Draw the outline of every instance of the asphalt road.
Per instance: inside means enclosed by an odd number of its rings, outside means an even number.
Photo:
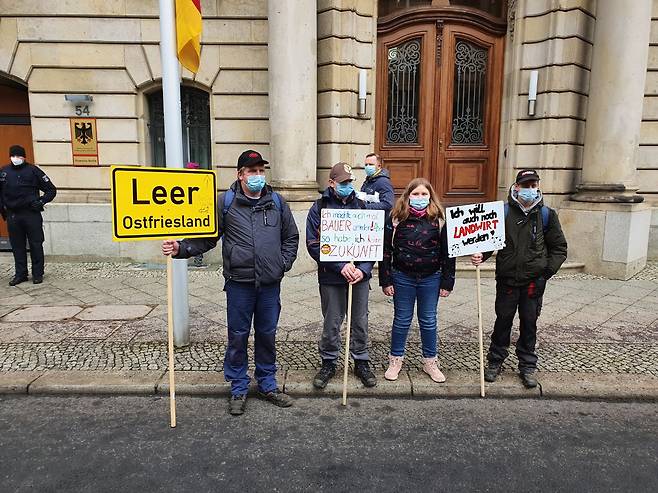
[[[291,409],[280,409],[253,398],[248,403],[248,413],[238,418],[226,415],[224,399],[178,397],[178,428],[168,427],[168,399],[156,397],[4,397],[0,398],[0,488],[3,492],[26,491],[140,491],[224,491],[570,491],[655,491],[658,480],[658,405],[649,403],[588,403],[534,400],[399,400],[351,399],[346,409],[333,399],[302,399]]]

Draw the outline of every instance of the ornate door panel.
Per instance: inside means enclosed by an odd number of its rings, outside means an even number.
[[[391,174],[393,185],[398,194],[415,176],[427,176],[431,169],[432,142],[433,135],[432,120],[434,112],[434,73],[435,25],[431,23],[403,29],[390,36],[381,37],[378,46],[378,60],[381,60],[377,84],[383,89],[377,105],[377,123],[376,146]]]
[[[473,22],[462,22],[449,15],[444,21],[440,14],[430,22],[418,15],[413,21],[402,22],[399,29],[388,28],[380,32],[378,42],[378,72],[377,85],[376,150],[382,157],[398,193],[415,177],[423,176],[429,179],[446,205],[493,200],[496,192],[500,104],[502,89],[503,36],[480,28]]]
[[[448,204],[466,203],[493,200],[496,194],[500,104],[502,79],[502,40],[467,27],[448,25],[443,31],[443,53],[440,70],[446,76],[440,77],[440,94],[447,103],[435,115],[436,140],[438,144],[434,160],[435,166],[432,181],[437,187],[442,200]]]

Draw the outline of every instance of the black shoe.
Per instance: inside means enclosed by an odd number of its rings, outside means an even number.
[[[537,387],[538,383],[535,372],[533,371],[529,371],[520,373],[520,377],[524,386],[529,389]]]
[[[229,414],[236,416],[241,415],[245,412],[246,406],[247,397],[246,393],[241,395],[232,395],[229,400]]]
[[[362,384],[366,387],[372,387],[376,386],[377,382],[376,378],[374,374],[370,368],[368,360],[355,360],[354,374],[361,380]]]
[[[273,391],[265,393],[259,391],[258,395],[262,398],[272,403],[276,406],[286,408],[292,406],[294,401],[290,396],[282,392],[278,388]]]
[[[33,277],[33,284],[41,284],[43,282],[43,278],[41,277]]]
[[[9,281],[9,285],[12,286],[14,286],[23,282],[25,282],[29,279],[26,277],[14,277]]]
[[[323,360],[322,367],[315,376],[313,382],[313,386],[317,389],[321,390],[326,387],[330,379],[335,376],[336,370],[336,366],[335,361],[331,360]]]
[[[486,382],[495,382],[498,376],[502,371],[502,364],[496,364],[488,363],[484,371],[484,378]]]

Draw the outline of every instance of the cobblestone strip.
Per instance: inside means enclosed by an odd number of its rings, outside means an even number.
[[[102,343],[82,341],[67,341],[58,343],[0,343],[0,372],[57,370],[128,370],[132,371],[163,370],[167,369],[167,349],[164,343]],[[658,375],[658,345],[654,344],[557,343],[543,345],[539,350],[539,370],[547,372],[580,372]],[[197,343],[176,351],[176,369],[191,371],[222,371],[225,344],[220,342]],[[282,369],[311,370],[320,366],[316,343],[303,341],[278,342],[278,364]],[[444,369],[477,371],[478,367],[478,354],[476,342],[444,343],[440,356],[441,365]],[[385,367],[389,348],[388,343],[376,342],[371,345],[370,354],[376,368],[382,371]],[[420,349],[412,346],[407,353],[405,363],[408,368],[419,369],[421,361]],[[516,358],[512,354],[505,364],[509,368],[516,368]],[[253,361],[253,348],[250,348],[250,361]]]

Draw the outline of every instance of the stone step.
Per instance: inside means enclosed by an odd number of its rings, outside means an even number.
[[[476,278],[476,268],[466,259],[459,259],[456,266],[457,274],[460,278]],[[584,272],[585,264],[580,262],[573,262],[567,261],[562,266],[559,272],[560,275],[566,275],[580,273]],[[490,278],[495,277],[495,263],[494,259],[490,259],[481,266],[480,271],[481,277],[486,278]]]

